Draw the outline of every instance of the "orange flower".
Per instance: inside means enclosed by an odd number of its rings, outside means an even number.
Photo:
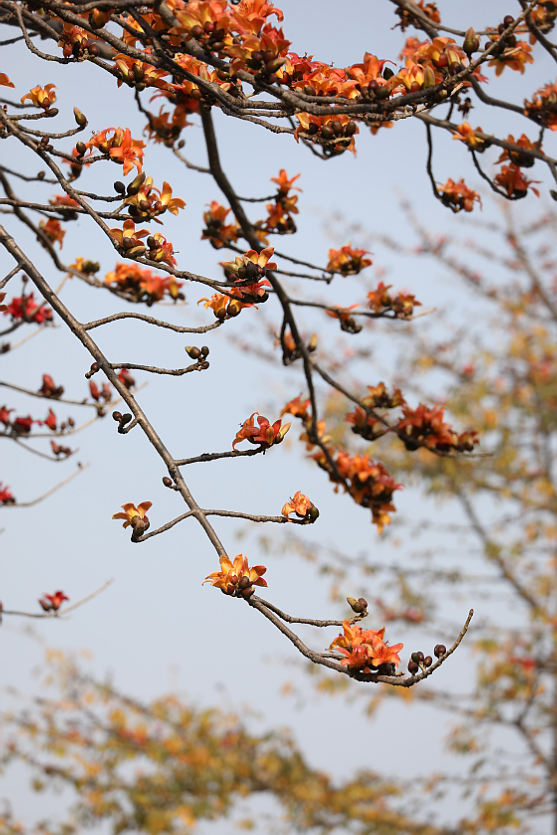
[[[467,212],[473,211],[475,201],[479,202],[481,207],[481,198],[477,193],[467,187],[463,178],[456,184],[450,177],[446,184],[438,187],[438,191],[442,195],[441,199],[444,205],[451,207],[455,213],[463,209]]]
[[[182,285],[172,276],[163,276],[155,274],[150,270],[141,268],[134,264],[117,263],[113,272],[108,273],[105,277],[104,282],[109,285],[113,284],[117,286],[119,290],[125,292],[133,302],[145,301],[148,305],[160,300],[167,294],[173,301],[184,297],[180,290]]]
[[[510,160],[515,165],[521,167],[532,167],[535,162],[535,157],[527,153],[516,150],[505,149],[499,158],[495,163],[500,163],[506,160]],[[538,142],[531,142],[525,134],[522,134],[520,138],[515,140],[513,135],[509,135],[505,140],[509,143],[518,146],[526,151],[530,150],[541,151],[541,144]]]
[[[178,214],[179,209],[184,209],[186,204],[181,198],[172,198],[172,188],[165,180],[162,191],[153,187],[153,178],[147,177],[139,189],[138,192],[125,198],[124,203],[130,207],[129,211],[136,220],[149,220],[154,219],[158,223],[162,223],[155,218],[166,211],[174,215]]]
[[[276,421],[271,425],[267,418],[260,416],[258,412],[254,412],[242,425],[235,438],[232,445],[234,450],[236,445],[244,440],[248,440],[250,443],[267,447],[278,444],[282,442],[291,425],[290,423],[283,425],[280,419]],[[258,426],[255,425],[254,416],[258,415],[257,420]]]
[[[539,198],[539,191],[532,185],[541,181],[532,181],[527,179],[522,173],[521,169],[516,165],[511,163],[509,166],[502,166],[501,172],[494,177],[494,182],[506,190],[508,195],[516,199],[520,199],[526,196],[529,187]]]
[[[382,381],[376,386],[367,386],[370,394],[362,399],[364,403],[373,407],[394,408],[403,405],[407,405],[401,393],[400,389],[395,388],[392,396]]]
[[[63,243],[63,239],[66,233],[62,228],[59,221],[51,218],[46,222],[40,221],[39,226],[52,243],[58,242],[61,250]]]
[[[86,144],[88,149],[98,148],[101,153],[110,155],[111,159],[123,165],[123,176],[127,175],[134,165],[141,174],[145,143],[139,140],[134,140],[129,129],[110,127],[94,135]],[[114,132],[113,136],[108,138],[108,132]]]
[[[344,665],[364,673],[377,672],[382,665],[392,665],[397,666],[401,663],[398,653],[403,647],[402,643],[390,646],[383,641],[385,626],[378,630],[364,630],[358,625],[351,626],[348,621],[343,621],[344,635],[338,636],[330,645],[331,650],[337,648],[346,657],[340,662]]]
[[[301,192],[302,190],[298,187],[293,186],[293,184],[301,175],[299,174],[288,180],[287,174],[285,169],[281,169],[277,178],[271,178],[271,182],[276,183],[279,187],[278,192],[279,196],[286,196],[291,189],[294,189]]]
[[[241,298],[237,298],[222,294],[213,294],[211,299],[205,298],[200,299],[197,304],[203,303],[206,309],[211,308],[216,318],[222,321],[237,316],[243,308],[258,307],[254,304],[241,301]],[[240,291],[234,288],[229,292],[241,295]]]
[[[15,87],[15,86],[11,81],[7,75],[8,74],[2,73],[0,71],[0,85],[3,86]]]
[[[56,94],[54,91],[57,85],[50,83],[42,87],[38,85],[33,88],[20,99],[21,103],[24,103],[26,99],[30,99],[32,104],[39,107],[48,110],[53,102],[56,101]]]
[[[145,501],[136,506],[132,503],[127,503],[122,505],[123,513],[121,512],[113,515],[112,519],[124,519],[123,528],[130,526],[135,530],[138,526],[142,526],[144,531],[148,528],[150,524],[146,514],[153,502]]]
[[[294,135],[297,142],[301,134],[305,140],[320,141],[326,154],[331,155],[339,154],[349,150],[355,153],[354,135],[359,133],[359,126],[347,114],[338,114],[334,116],[315,116],[305,112],[295,114],[299,123]]]
[[[203,215],[205,226],[202,235],[202,240],[210,240],[212,246],[217,249],[222,248],[227,242],[231,242],[235,243],[238,239],[239,231],[239,227],[237,223],[225,225],[224,221],[230,211],[213,200],[208,210]]]
[[[350,333],[356,334],[362,330],[362,326],[357,324],[353,316],[350,315],[350,311],[359,307],[358,303],[345,308],[338,307],[333,310],[326,310],[327,315],[340,321],[341,330]]]
[[[311,400],[309,397],[302,401],[300,394],[287,403],[280,412],[281,416],[287,413],[301,418],[303,422],[308,421],[310,416],[307,407],[311,404]]]
[[[380,316],[387,315],[390,311],[394,314],[393,318],[404,319],[412,318],[414,306],[421,306],[421,303],[415,299],[414,295],[401,293],[396,296],[392,296],[387,292],[392,286],[380,282],[376,290],[367,294],[370,309]]]
[[[535,93],[532,101],[525,100],[524,105],[524,115],[547,127],[551,130],[557,130],[557,83],[550,83],[539,89]]]
[[[253,586],[267,587],[267,582],[261,577],[267,570],[265,566],[256,566],[249,568],[247,559],[241,553],[234,558],[233,564],[227,556],[219,557],[221,572],[215,572],[207,576],[203,583],[209,583],[214,587],[219,588],[225,594],[243,597],[249,597],[255,592]]]
[[[480,126],[473,130],[471,126],[468,122],[463,122],[457,128],[458,132],[453,134],[453,139],[464,141],[469,146],[467,147],[472,148],[477,152],[482,153],[486,148],[490,146],[489,142],[477,136],[475,131],[484,132]]]
[[[273,270],[277,268],[276,263],[269,261],[275,251],[273,247],[264,248],[259,253],[254,250],[250,250],[241,256],[235,258],[235,262],[220,262],[220,264],[233,280],[238,279],[244,281],[249,280],[256,281],[261,277],[265,275],[267,269]]]
[[[434,450],[442,452],[457,451],[471,451],[478,442],[477,432],[470,430],[459,435],[451,428],[449,424],[443,421],[444,409],[439,406],[429,408],[423,404],[420,405],[415,409],[403,405],[403,416],[393,429],[409,450],[414,450],[422,445]]]
[[[496,66],[496,76],[499,76],[507,66],[514,70],[516,70],[523,74],[525,70],[525,64],[535,62],[531,54],[532,48],[526,41],[518,40],[513,46],[504,48],[502,52],[494,56],[490,61],[488,66]],[[489,35],[493,39],[499,35]]]
[[[282,515],[289,519],[289,514],[294,513],[300,518],[313,522],[318,518],[319,514],[318,510],[308,497],[301,493],[301,491],[297,491],[293,497],[283,507],[281,511]]]
[[[331,272],[337,272],[345,276],[358,274],[363,269],[371,265],[372,260],[362,257],[370,252],[363,250],[354,250],[349,246],[344,246],[338,251],[331,249],[329,252],[329,261],[326,269]]]
[[[144,255],[146,250],[145,244],[141,243],[141,239],[149,235],[149,232],[145,230],[135,232],[135,223],[131,219],[124,221],[123,230],[115,229],[110,229],[111,236],[119,245],[128,257],[134,257],[138,255]]]

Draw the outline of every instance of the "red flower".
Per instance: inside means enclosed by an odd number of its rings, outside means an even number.
[[[70,599],[66,596],[63,591],[59,590],[52,595],[44,594],[43,597],[39,599],[39,603],[45,612],[54,611],[54,612],[58,611],[63,602]]]
[[[0,409],[0,421],[7,427],[10,423],[10,412],[14,411],[14,409],[8,409],[4,404]]]
[[[10,489],[7,487],[3,487],[0,481],[0,503],[5,504],[15,504],[15,499],[12,494]]]
[[[126,368],[122,368],[118,374],[118,377],[128,390],[135,386],[135,380]]]
[[[56,431],[57,427],[57,419],[55,414],[52,409],[49,409],[48,415],[43,422],[47,427],[53,431]]]
[[[11,315],[13,321],[17,321],[34,322],[38,324],[42,324],[46,321],[52,321],[52,312],[50,308],[44,306],[44,304],[36,305],[32,291],[28,296],[14,297],[4,311],[5,315]]]
[[[52,377],[45,373],[42,377],[42,385],[38,391],[46,397],[53,398],[59,398],[63,393],[65,389],[61,386],[56,386]]]

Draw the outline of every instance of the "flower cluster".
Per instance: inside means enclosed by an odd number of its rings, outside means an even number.
[[[336,448],[330,445],[330,437],[325,434],[326,429],[324,420],[319,420],[317,426],[317,433],[320,444],[319,449],[310,455],[317,464],[328,473],[330,481],[335,484],[335,491],[341,485],[357,504],[370,509],[372,514],[372,522],[376,524],[380,533],[390,522],[389,513],[395,510],[392,500],[394,492],[401,487],[389,474],[383,464],[372,461],[368,455],[360,455],[352,456],[340,446]],[[312,426],[311,414],[308,409],[311,400],[304,400],[298,396],[285,405],[280,414],[289,413],[301,419],[305,431],[300,439],[306,441],[308,450],[314,449],[317,445]]]
[[[335,273],[339,273],[344,276],[359,274],[361,270],[373,264],[371,260],[363,257],[370,252],[363,250],[355,250],[348,246],[343,246],[339,251],[332,249],[329,252],[329,260],[327,266],[327,271]]]
[[[531,46],[525,41],[517,39],[515,34],[511,33],[502,40],[495,49],[493,53],[493,57],[489,62],[488,66],[496,68],[496,76],[500,75],[506,67],[524,73],[526,63],[533,63],[533,58],[531,54]],[[506,15],[503,21],[499,26],[497,30],[488,32],[488,36],[492,42],[497,41],[506,29],[514,22],[514,18],[510,15]]]
[[[552,130],[557,130],[557,82],[546,85],[535,92],[532,101],[524,100],[524,115],[534,120],[539,124]]]
[[[124,293],[129,301],[138,302],[144,302],[149,306],[169,296],[173,301],[185,299],[181,291],[182,283],[177,281],[173,276],[158,275],[147,269],[143,269],[134,264],[117,263],[114,271],[107,274],[104,280],[107,285],[115,287],[120,293]]]
[[[239,257],[236,257],[234,262],[220,262],[227,280],[233,283],[234,288],[240,290],[240,299],[245,302],[265,302],[268,297],[266,287],[271,286],[269,281],[263,277],[268,269],[272,270],[277,268],[276,263],[269,261],[274,252],[274,248],[268,247],[258,252],[251,250]]]
[[[15,437],[23,435],[28,435],[31,431],[33,424],[36,424],[40,426],[44,425],[53,431],[56,431],[58,427],[56,415],[51,408],[43,420],[33,418],[29,415],[25,416],[21,415],[17,416],[12,419],[10,415],[15,410],[9,408],[5,405],[0,406],[0,423],[4,426],[3,434],[9,435]]]
[[[456,184],[450,177],[444,186],[438,186],[438,192],[440,193],[443,204],[449,207],[456,213],[463,209],[467,212],[473,212],[475,201],[478,201],[481,207],[481,199],[479,194],[467,187],[463,178]]]
[[[211,244],[215,249],[219,249],[225,246],[229,242],[233,243],[237,242],[240,230],[237,223],[229,224],[225,224],[226,217],[231,210],[222,206],[215,201],[212,201],[207,212],[206,210],[203,215],[205,226],[202,233],[202,240],[209,240]]]
[[[270,179],[279,186],[274,203],[267,204],[268,218],[258,226],[266,233],[285,234],[292,234],[296,232],[296,226],[292,215],[298,213],[297,203],[298,199],[297,195],[290,194],[291,190],[302,191],[292,184],[301,176],[299,174],[289,179],[285,169],[281,169],[277,178]]]
[[[24,322],[40,324],[52,321],[53,317],[52,310],[43,303],[39,304],[35,303],[33,291],[28,295],[23,294],[19,297],[14,297],[8,305],[2,308],[4,315],[10,315],[13,322]]]
[[[524,133],[521,137],[515,140],[514,136],[510,135],[506,138],[506,142],[518,146],[521,150],[517,150],[505,149],[496,162],[498,164],[508,160],[515,166],[528,168],[533,166],[536,158],[527,152],[531,150],[537,151],[541,151],[541,142],[531,142]]]
[[[274,445],[280,444],[283,440],[291,425],[290,423],[283,425],[280,419],[271,424],[266,417],[260,416],[258,412],[254,412],[250,417],[244,421],[236,435],[232,445],[234,450],[236,445],[244,440],[248,440],[252,444],[268,448]],[[257,414],[257,426],[254,419]]]
[[[457,126],[457,131],[453,135],[454,139],[463,141],[469,148],[478,153],[482,153],[491,145],[490,141],[478,136],[476,132],[483,133],[481,126],[473,129],[469,123],[466,121]]]
[[[400,663],[400,659],[398,654],[403,647],[402,643],[390,646],[384,641],[385,626],[379,630],[365,630],[357,625],[352,625],[347,621],[343,621],[343,628],[344,634],[337,637],[330,645],[331,651],[336,649],[345,656],[341,664],[355,671],[366,673],[392,674]]]
[[[142,171],[145,143],[140,140],[132,139],[130,128],[110,127],[96,134],[86,143],[78,143],[75,156],[77,164],[88,161],[85,157],[86,152],[92,155],[94,148],[102,154],[109,156],[111,160],[123,166],[123,176],[127,175],[134,165],[140,174]]]
[[[422,446],[438,452],[471,452],[479,442],[476,431],[470,430],[457,434],[448,424],[443,421],[444,409],[439,406],[429,408],[423,404],[420,405],[415,409],[403,405],[403,415],[393,429],[408,449],[412,451]]]
[[[140,175],[143,181],[137,191],[133,189],[133,194],[128,187],[128,195],[123,199],[128,208],[131,217],[136,221],[149,221],[153,219],[158,223],[157,216],[169,211],[172,215],[177,215],[180,209],[184,209],[186,204],[183,200],[172,196],[172,189],[168,182],[164,181],[162,191],[153,187],[153,178]]]
[[[368,304],[369,308],[379,317],[385,317],[401,319],[408,319],[412,317],[415,306],[421,306],[421,303],[415,299],[414,295],[402,293],[396,295],[392,295],[388,292],[392,285],[386,285],[381,281],[375,291],[373,291],[367,294]]]
[[[253,586],[267,587],[267,583],[261,576],[266,573],[266,567],[261,565],[250,568],[246,557],[240,554],[235,557],[232,563],[228,557],[223,556],[219,557],[221,572],[215,572],[207,576],[203,583],[209,583],[214,587],[219,588],[224,594],[247,598],[253,594],[255,590]]]
[[[135,231],[135,224],[131,219],[125,221],[122,230],[116,229],[109,230],[113,239],[117,243],[124,254],[132,258],[140,256],[144,256],[154,261],[166,263],[170,266],[176,266],[176,260],[173,256],[174,251],[173,246],[165,237],[159,234],[152,235],[146,230]],[[141,241],[147,236],[146,246]]]

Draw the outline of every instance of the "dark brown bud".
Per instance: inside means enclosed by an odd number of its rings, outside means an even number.
[[[506,15],[503,19],[503,24],[505,29],[509,27],[513,22],[514,24],[514,17],[511,15]]]
[[[75,146],[77,153],[79,156],[83,156],[86,152],[87,148],[84,142],[82,141],[78,141]]]
[[[91,56],[96,57],[98,56],[100,52],[100,48],[96,42],[90,43],[90,44],[88,48],[88,51]]]
[[[446,646],[442,644],[437,644],[434,649],[434,655],[438,658],[439,658],[445,654],[447,650],[446,651]]]
[[[419,670],[419,665],[414,660],[410,660],[408,663],[408,671],[413,675],[415,675]]]
[[[198,347],[194,346],[186,346],[185,349],[187,353],[192,359],[196,360],[200,358],[201,356],[201,351]]]
[[[208,346],[202,346],[200,350],[201,354],[203,357],[207,357],[210,352],[210,350]]]
[[[78,126],[83,128],[87,126],[87,120],[84,115],[78,108],[74,107],[73,109],[74,115],[75,120]]]
[[[137,194],[140,190],[146,178],[145,172],[140,173],[142,174],[137,175],[133,181],[129,184],[127,188],[127,192],[128,196],[133,196]]]
[[[115,181],[113,185],[114,189],[117,193],[122,194],[124,193],[126,188],[124,183],[120,181]]]
[[[116,421],[120,422],[122,420],[122,416],[121,412],[117,411],[113,411],[112,416],[112,418]]]
[[[120,426],[124,426],[128,423],[133,419],[133,415],[129,413],[124,413],[120,419]]]
[[[171,478],[167,476],[162,477],[162,482],[164,486],[169,488],[173,486],[173,483]]]
[[[204,33],[203,29],[200,25],[196,24],[197,25],[194,25],[190,31],[190,34],[196,39],[198,39],[202,37]]]
[[[252,584],[248,576],[242,576],[239,581],[238,584],[238,588],[243,591],[247,590]]]
[[[420,653],[417,652],[413,652],[411,655],[411,660],[417,664],[420,662]],[[422,656],[423,658],[423,653]]]
[[[428,655],[428,656],[425,657],[423,661],[425,667],[428,668],[432,665],[433,661],[432,657]]]
[[[312,523],[316,521],[320,514],[318,508],[314,506],[313,506],[309,509],[308,513],[308,517]]]

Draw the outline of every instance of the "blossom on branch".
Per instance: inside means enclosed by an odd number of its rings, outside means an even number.
[[[226,208],[214,201],[212,201],[207,212],[206,210],[203,215],[205,226],[201,236],[202,240],[210,240],[211,245],[216,249],[224,247],[228,242],[235,243],[238,239],[240,229],[237,223],[231,224],[225,224],[226,217],[231,210]]]
[[[6,505],[11,504],[15,504],[16,501],[11,491],[7,486],[3,486],[1,481],[0,484],[0,504],[4,504]]]
[[[398,654],[403,647],[402,643],[390,646],[384,642],[385,626],[378,630],[365,630],[357,625],[350,625],[349,621],[343,621],[343,628],[344,634],[337,637],[330,645],[331,650],[337,649],[346,657],[341,661],[342,665],[363,673],[394,672],[394,668],[400,664],[400,659]],[[381,667],[386,667],[386,670],[380,670]]]
[[[57,612],[64,601],[68,601],[69,597],[66,596],[63,591],[59,590],[52,595],[45,594],[38,601],[45,612],[51,612],[49,611]]]
[[[106,275],[104,281],[106,285],[114,286],[121,292],[126,293],[130,301],[138,302],[145,301],[148,306],[161,300],[167,296],[175,301],[184,298],[180,288],[184,285],[172,276],[157,275],[148,269],[143,269],[134,264],[117,263],[114,270]]]
[[[438,191],[441,195],[441,202],[452,209],[455,213],[463,209],[467,212],[473,212],[475,201],[478,201],[481,207],[481,200],[480,195],[467,187],[463,178],[456,184],[450,177],[444,186],[438,186]]]
[[[291,425],[289,422],[283,426],[280,419],[276,421],[271,425],[269,421],[266,417],[260,416],[258,412],[254,412],[241,426],[235,437],[232,445],[234,450],[238,443],[246,440],[255,445],[260,445],[267,448],[282,442]],[[254,418],[257,414],[257,426]]]
[[[319,515],[319,511],[307,496],[298,490],[293,497],[282,507],[281,514],[288,519],[291,513],[295,513],[300,519],[304,519],[310,522],[315,522]]]
[[[509,197],[516,199],[521,199],[526,197],[529,187],[539,198],[539,191],[534,187],[533,183],[538,183],[541,181],[531,181],[524,176],[519,166],[512,163],[508,166],[502,166],[501,172],[494,177],[494,182],[506,190]]]
[[[39,305],[35,302],[33,292],[31,292],[28,296],[14,297],[3,311],[5,315],[11,315],[13,323],[19,321],[40,324],[52,321],[52,310],[43,303]]]
[[[363,257],[370,252],[363,250],[355,250],[348,246],[344,246],[338,251],[333,249],[329,250],[329,260],[327,266],[327,271],[332,272],[339,273],[344,276],[359,274],[361,270],[373,264],[371,260]]]
[[[127,503],[122,506],[123,511],[113,515],[111,519],[124,519],[123,527],[126,528],[130,526],[132,527],[134,535],[141,535],[150,527],[150,523],[146,513],[152,507],[152,502],[145,501],[136,506],[132,503]]]
[[[20,99],[21,103],[25,103],[26,99],[30,99],[33,106],[41,107],[45,110],[49,109],[51,104],[56,100],[56,94],[54,91],[56,88],[56,84],[50,83],[42,87],[38,85],[33,88]]]
[[[223,556],[219,557],[221,572],[215,572],[207,576],[203,583],[209,583],[214,587],[219,588],[225,594],[240,597],[250,597],[255,591],[254,586],[267,587],[267,583],[261,576],[266,573],[266,567],[261,565],[250,568],[246,557],[240,554],[235,557],[232,563],[228,557]]]

